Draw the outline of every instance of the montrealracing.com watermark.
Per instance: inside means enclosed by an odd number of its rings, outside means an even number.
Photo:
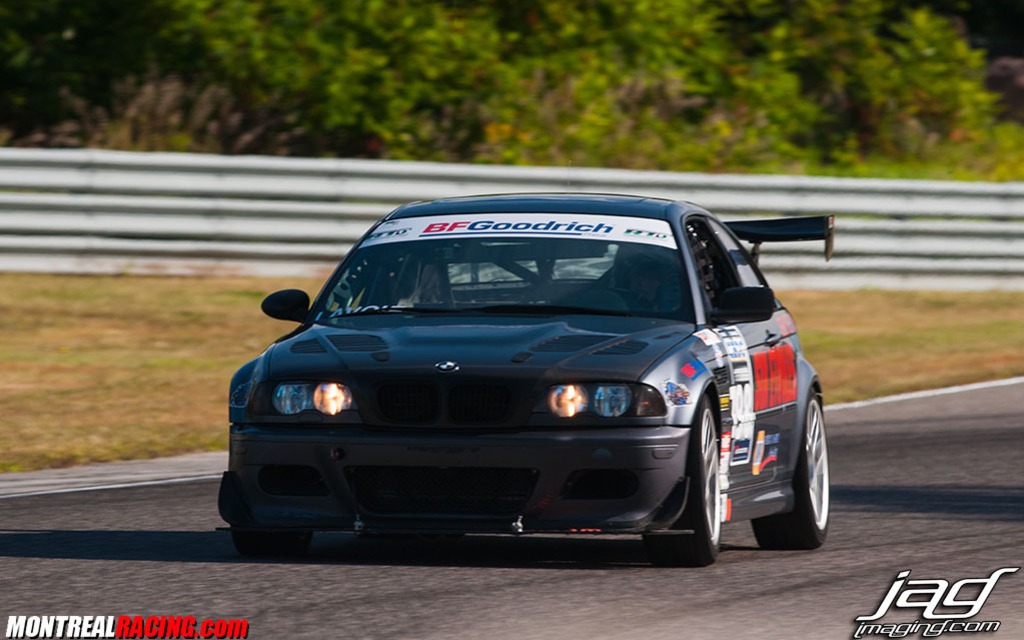
[[[58,638],[62,639],[107,638],[138,640],[172,639],[193,640],[242,640],[248,637],[250,623],[245,619],[201,619],[194,616],[181,616],[159,615],[154,616],[126,615],[9,615],[6,628],[6,639],[43,639]]]
[[[892,638],[902,638],[919,635],[926,637],[937,637],[947,633],[988,633],[999,631],[1001,621],[976,621],[971,619],[978,615],[1001,577],[1019,571],[1020,567],[999,568],[986,578],[966,578],[953,583],[943,579],[921,579],[909,580],[910,569],[899,572],[874,614],[855,617],[858,626],[852,637],[858,639],[868,636],[880,636]],[[894,607],[901,609],[921,609],[918,619],[913,622],[901,623],[877,623]]]

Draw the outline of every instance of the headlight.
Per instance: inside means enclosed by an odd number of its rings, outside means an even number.
[[[585,389],[580,385],[559,385],[550,389],[548,396],[548,406],[552,413],[561,417],[571,417],[587,409],[588,405],[588,395]]]
[[[286,415],[293,415],[312,408],[312,389],[311,385],[305,384],[279,384],[275,390],[273,397],[273,406],[280,413]]]
[[[352,403],[352,398],[351,393],[346,386],[338,383],[321,383],[315,387],[313,395],[313,403],[315,408],[322,413],[332,416],[350,408]]]
[[[272,402],[275,409],[280,413],[286,415],[294,415],[307,410],[316,410],[326,415],[333,416],[352,407],[352,395],[347,387],[339,383],[282,383],[277,386],[273,395]]]
[[[627,385],[597,385],[593,395],[593,411],[599,415],[607,417],[617,417],[623,415],[629,408],[632,402],[632,393]]]
[[[558,417],[569,418],[581,413],[587,412],[603,417],[649,417],[666,415],[666,406],[660,393],[654,388],[644,384],[628,383],[588,383],[559,385],[549,388],[547,396],[547,408]]]

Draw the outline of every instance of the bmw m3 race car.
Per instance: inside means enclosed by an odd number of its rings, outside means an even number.
[[[265,314],[300,325],[234,374],[230,392],[230,462],[221,484],[218,506],[240,554],[302,554],[316,531],[350,531],[359,534],[640,534],[652,564],[702,567],[717,560],[722,523],[750,520],[760,546],[776,549],[816,549],[826,538],[829,514],[829,475],[820,381],[803,354],[793,318],[771,291],[755,262],[763,241],[824,240],[831,252],[832,217],[723,222],[694,204],[642,197],[581,194],[543,194],[454,198],[402,206],[372,227],[342,261],[313,303],[303,290],[280,290],[263,300]]]

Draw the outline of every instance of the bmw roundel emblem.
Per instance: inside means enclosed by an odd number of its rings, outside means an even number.
[[[435,368],[442,373],[447,373],[454,372],[459,370],[459,365],[457,362],[449,361],[443,361],[435,364]]]

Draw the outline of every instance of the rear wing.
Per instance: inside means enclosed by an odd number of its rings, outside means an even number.
[[[833,254],[834,216],[824,216],[783,218],[756,220],[731,221],[725,223],[737,237],[753,244],[751,254],[756,263],[759,254],[760,244],[764,242],[781,242],[815,240],[825,240],[825,260],[830,260]]]

